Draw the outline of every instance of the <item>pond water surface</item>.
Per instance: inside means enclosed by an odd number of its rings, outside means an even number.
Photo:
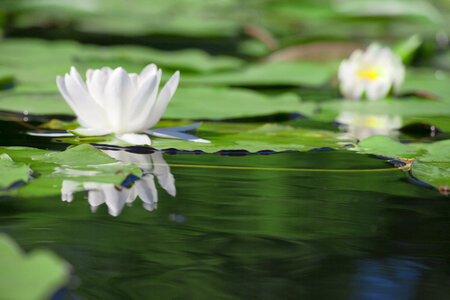
[[[75,193],[70,203],[62,201],[61,196],[23,199],[11,198],[0,200],[0,230],[11,236],[25,249],[48,248],[72,264],[72,277],[69,285],[54,295],[54,299],[328,299],[447,299],[450,294],[449,275],[449,218],[450,204],[447,198],[428,187],[412,182],[407,173],[376,157],[349,152],[329,151],[282,153],[267,155],[223,156],[216,154],[136,154],[117,149],[116,156],[150,159],[164,167],[162,172],[147,172],[151,179],[145,184],[154,198],[151,206],[139,199],[124,205],[96,202],[90,191]],[[3,145],[32,145],[42,148],[65,149],[68,145],[16,134],[22,130],[13,123],[3,122]]]

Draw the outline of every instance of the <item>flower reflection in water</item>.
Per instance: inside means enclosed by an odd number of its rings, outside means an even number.
[[[374,135],[385,135],[393,137],[398,137],[398,130],[402,125],[402,120],[401,116],[395,115],[369,114],[363,114],[347,111],[342,111],[336,120],[340,125],[340,129],[345,131],[343,138],[347,139],[350,138],[355,138],[362,140]]]
[[[121,150],[101,150],[110,156],[121,162],[128,163],[133,163],[142,169],[143,175],[141,179],[137,180],[131,188],[119,187],[112,184],[92,182],[80,182],[69,180],[64,180],[62,186],[61,192],[63,201],[70,202],[73,200],[73,193],[79,191],[88,190],[88,201],[94,213],[101,204],[106,203],[109,213],[114,216],[118,216],[121,212],[125,204],[132,204],[138,196],[143,202],[143,207],[147,210],[151,211],[157,208],[158,196],[155,181],[155,177],[161,187],[174,197],[176,195],[175,180],[170,171],[169,167],[165,161],[161,152],[157,152],[150,154],[140,154],[132,153]]]

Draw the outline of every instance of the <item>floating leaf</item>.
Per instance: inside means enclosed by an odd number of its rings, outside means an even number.
[[[402,144],[391,139],[385,136],[373,136],[359,143],[355,149],[361,152],[374,154],[394,158],[411,158],[415,159],[411,167],[411,173],[414,177],[431,185],[437,188],[450,185],[450,154],[448,150],[450,147],[450,139],[429,144],[420,143],[408,144]]]
[[[317,106],[317,104],[301,102],[298,96],[291,94],[286,94],[279,96],[267,96],[260,93],[249,90],[234,88],[191,87],[193,88],[182,88],[178,89],[163,116],[164,118],[175,119],[224,119],[249,117],[269,115],[279,113],[301,113],[305,115],[311,115]]]
[[[368,138],[358,143],[354,149],[362,153],[366,153],[379,155],[392,158],[414,158],[424,153],[425,150],[416,148],[409,145],[400,143],[387,136],[376,135]]]
[[[0,155],[0,189],[4,189],[9,187],[13,184],[20,181],[27,182],[30,172],[28,165],[21,163],[16,163],[5,153]]]
[[[421,145],[427,150],[427,153],[419,157],[414,163],[412,167],[412,175],[418,179],[428,183],[437,188],[445,186],[450,186],[450,139],[429,144],[425,144]]]
[[[89,45],[84,45],[71,41],[45,41],[34,39],[4,40],[0,45],[0,73],[9,74],[15,78],[16,82],[15,89],[24,92],[53,92],[57,91],[55,80],[57,75],[62,75],[69,71],[72,65],[76,66],[82,74],[89,68],[97,68],[105,66],[114,67],[121,66],[131,72],[139,73],[146,64],[155,63],[162,69],[177,70],[201,73],[236,69],[241,66],[242,62],[239,58],[220,56],[212,56],[201,50],[196,49],[173,51],[169,52],[152,49],[140,46],[124,46],[104,47]],[[163,72],[165,81],[170,76],[170,72]]]
[[[241,150],[251,152],[255,152],[265,150],[279,151],[292,150],[307,151],[319,148],[342,148],[343,141],[336,138],[340,135],[332,131],[297,128],[285,125],[267,124],[263,126],[252,124],[226,123],[212,123],[206,122],[199,127],[196,136],[212,141],[208,144],[204,143],[195,143],[181,140],[157,138],[152,138],[152,147],[159,149],[200,150],[209,153],[217,152],[223,150]],[[68,138],[63,140],[74,143],[86,142],[99,143],[113,143],[111,140],[99,139]]]
[[[0,234],[0,290],[2,299],[49,299],[51,295],[68,282],[70,269],[68,264],[51,252],[44,250],[35,250],[28,254],[24,254],[14,241],[4,234]]]
[[[450,186],[450,162],[428,162],[424,163],[419,159],[413,163],[411,172],[414,177],[435,187],[438,188],[446,186]]]
[[[243,86],[270,86],[285,85],[296,86],[300,85],[313,86],[321,85],[327,82],[332,76],[334,72],[335,66],[322,63],[306,62],[278,62],[276,63],[262,63],[249,65],[241,70],[203,75],[192,75],[183,77],[183,83],[209,84],[220,85]]]
[[[311,115],[318,105],[313,103],[300,102],[299,97],[293,94],[286,94],[279,96],[268,96],[254,91],[234,88],[192,87],[186,87],[184,88],[178,88],[173,98],[169,104],[162,118],[179,119],[210,119],[210,120],[248,117],[269,115],[279,113],[301,113],[305,115]],[[40,114],[44,115],[55,114],[73,115],[73,112],[63,99],[61,95],[52,93],[29,93],[7,92],[0,95],[0,110],[12,111],[21,113],[25,111],[31,114]]]
[[[20,189],[16,189],[1,193],[16,196],[39,196],[59,194],[62,181],[68,179],[75,181],[90,181],[120,185],[130,174],[140,177],[142,173],[140,169],[133,164],[126,164],[117,162],[117,161],[88,144],[83,144],[66,150],[62,152],[57,152],[26,147],[0,147],[0,152],[5,152],[17,162],[28,164],[39,176],[33,179]]]
[[[73,115],[73,112],[64,100],[60,94],[52,93],[25,93],[10,91],[6,92],[0,93],[0,110],[22,113],[42,115],[54,115],[58,114],[67,115]]]
[[[122,61],[145,65],[154,63],[161,67],[177,70],[194,71],[192,72],[209,73],[219,71],[230,70],[239,68],[244,63],[239,59],[234,57],[218,56],[211,56],[205,52],[198,49],[192,49],[173,51],[164,51],[138,46],[112,46],[100,48],[95,54],[87,55],[80,54],[79,62],[86,65],[90,66],[90,68],[98,68],[104,66],[116,65],[117,63]]]
[[[450,102],[450,73],[442,70],[428,69],[424,68],[420,69],[413,69],[411,68],[407,70],[405,77],[405,81],[402,86],[400,92],[410,92],[421,91],[430,93],[435,95],[439,97],[441,101],[446,102]]]

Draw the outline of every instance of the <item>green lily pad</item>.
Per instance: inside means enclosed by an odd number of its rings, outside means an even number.
[[[316,104],[312,103],[301,102],[298,96],[294,94],[285,94],[278,96],[267,96],[263,94],[249,90],[236,88],[191,87],[178,89],[162,118],[177,119],[204,119],[215,120],[235,118],[250,117],[269,115],[279,113],[301,113],[305,115],[312,115],[317,106]]]
[[[424,149],[417,148],[407,144],[403,144],[398,142],[387,136],[377,135],[368,138],[360,142],[352,149],[362,153],[374,154],[392,158],[404,158],[409,159],[414,158],[421,155],[421,154],[426,153]]]
[[[241,150],[251,152],[256,152],[264,150],[281,151],[293,150],[304,151],[321,148],[329,148],[340,149],[347,141],[338,139],[339,134],[331,131],[323,130],[296,128],[286,125],[268,124],[264,125],[260,125],[248,123],[224,123],[204,122],[198,129],[198,133],[193,133],[197,136],[211,141],[211,143],[198,143],[175,139],[159,138],[152,137],[152,147],[158,149],[199,150],[208,153],[212,153],[224,150]],[[76,144],[85,142],[98,143],[115,143],[111,137],[99,137],[95,138],[64,138],[65,141]],[[161,125],[175,126],[180,124],[169,122],[163,122]]]
[[[133,164],[128,164],[120,163],[94,147],[88,144],[85,144],[70,148],[62,152],[57,152],[26,147],[0,147],[0,152],[6,153],[18,162],[30,165],[31,169],[38,175],[21,188],[0,193],[4,195],[23,196],[42,196],[59,194],[63,180],[67,179],[81,182],[88,181],[120,185],[130,174],[140,177],[142,174],[141,170]]]
[[[49,299],[51,295],[68,282],[69,276],[70,266],[64,261],[51,252],[46,250],[35,250],[25,255],[14,241],[4,234],[0,234],[0,270],[0,290],[2,299],[22,299],[26,300],[39,299]]]
[[[270,97],[254,91],[235,88],[191,87],[180,88],[180,86],[169,104],[162,118],[177,119],[206,119],[215,120],[269,115],[279,113],[301,113],[305,115],[312,115],[314,110],[317,108],[317,104],[308,102],[301,102],[298,96],[291,94]],[[12,111],[21,113],[25,111],[31,114],[38,114],[43,115],[54,114],[73,115],[73,112],[63,99],[61,95],[52,93],[20,93],[11,91],[0,94],[0,110]]]
[[[28,178],[31,171],[27,165],[23,163],[16,163],[5,153],[0,154],[0,189],[8,188],[13,184],[19,181],[23,181],[24,182],[28,181]]]
[[[435,187],[436,188],[446,187],[450,186],[450,162],[423,162],[419,159],[413,163],[412,167],[411,172],[414,177]]]
[[[209,84],[220,85],[243,86],[273,86],[282,85],[297,86],[301,85],[310,86],[316,86],[324,84],[333,76],[335,69],[335,65],[331,64],[308,62],[276,62],[272,63],[266,63],[252,64],[245,67],[241,70],[217,73],[205,75],[193,75],[183,77],[183,84]]]
[[[101,48],[94,54],[83,55],[79,53],[79,62],[86,65],[90,66],[90,68],[99,68],[103,66],[116,65],[117,62],[126,61],[143,65],[154,63],[161,67],[167,68],[175,70],[190,71],[202,73],[209,73],[219,71],[230,70],[239,68],[244,63],[239,59],[234,57],[218,56],[211,56],[204,52],[198,49],[190,49],[174,51],[164,51],[138,46],[111,46]]]
[[[374,136],[360,142],[354,149],[360,152],[373,154],[400,159],[414,159],[411,169],[411,174],[416,178],[437,188],[450,185],[450,151],[450,139],[429,144],[422,143],[402,144],[385,136]]]
[[[429,144],[422,145],[427,151],[427,153],[419,157],[412,165],[412,175],[416,178],[432,185],[437,188],[445,186],[450,186],[450,139]]]
[[[432,94],[438,96],[440,101],[446,102],[450,102],[450,72],[442,70],[430,69],[423,68],[421,69],[417,69],[409,68],[405,75],[405,81],[399,91],[403,93],[419,91],[427,92]]]
[[[163,81],[169,78],[173,70],[179,70],[183,73],[188,72],[205,73],[237,69],[243,64],[239,58],[220,56],[212,56],[201,50],[193,49],[174,51],[162,51],[140,46],[124,46],[104,47],[89,45],[84,45],[71,41],[46,41],[34,39],[9,39],[0,43],[0,74],[7,74],[14,77],[16,81],[15,89],[22,92],[48,92],[57,91],[55,80],[57,75],[62,75],[69,72],[71,66],[76,66],[82,75],[89,68],[99,68],[105,66],[115,67],[121,66],[130,72],[139,73],[148,63],[154,63],[163,69]]]
[[[53,115],[57,114],[66,115],[75,115],[60,94],[52,93],[24,93],[12,91],[8,91],[6,92],[0,93],[0,110],[22,113],[26,113],[40,115]]]

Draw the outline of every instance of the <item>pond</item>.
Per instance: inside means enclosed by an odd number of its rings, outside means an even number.
[[[153,152],[150,148],[126,151],[115,147],[97,146],[117,158],[150,162],[150,170],[141,180],[147,188],[147,202],[132,198],[117,197],[105,203],[91,191],[74,193],[70,202],[62,201],[62,195],[44,197],[4,198],[0,200],[0,218],[1,230],[11,236],[25,249],[46,248],[64,258],[72,267],[72,277],[67,286],[54,295],[52,299],[166,299],[180,298],[313,299],[443,299],[449,293],[448,276],[448,213],[450,206],[448,199],[429,187],[413,182],[408,174],[382,159],[370,155],[330,150],[267,154],[253,154],[231,153],[227,155]],[[12,134],[2,144],[38,143],[35,137],[24,137],[24,128],[12,122],[2,122],[1,132]],[[61,150],[69,145],[40,139],[40,147]],[[123,193],[118,188],[111,193]],[[150,171],[152,162],[157,166]],[[157,171],[158,164],[164,171]]]

